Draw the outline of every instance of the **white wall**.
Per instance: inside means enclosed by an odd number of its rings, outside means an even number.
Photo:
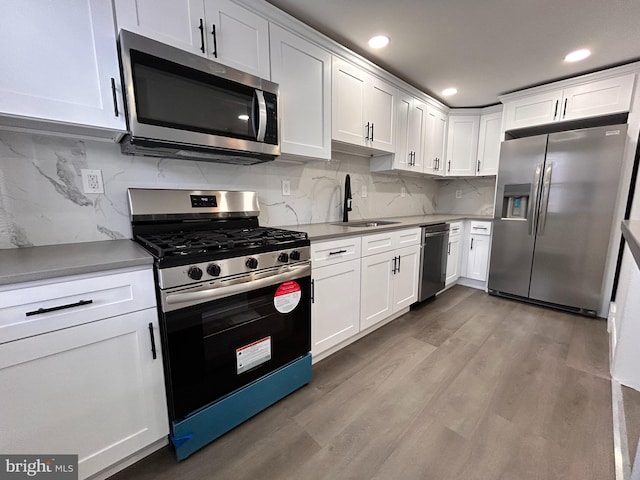
[[[261,208],[260,221],[262,225],[291,225],[339,221],[342,217],[342,196],[345,174],[351,174],[353,197],[352,219],[426,214],[435,213],[438,181],[423,177],[405,177],[371,174],[367,158],[341,156],[341,160],[311,162],[303,165],[270,162],[254,166],[237,166],[214,163],[126,156],[120,153],[118,144],[0,131],[0,248],[5,248],[123,238],[130,238],[131,234],[126,191],[128,187],[251,190],[258,191]],[[82,168],[101,169],[105,185],[105,195],[83,194],[81,172]],[[282,197],[281,179],[290,179],[292,196]],[[367,184],[368,196],[361,199],[361,186]],[[401,186],[406,187],[407,195],[401,198]]]

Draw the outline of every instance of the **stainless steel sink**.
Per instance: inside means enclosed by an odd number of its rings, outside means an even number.
[[[397,224],[401,222],[379,220],[359,220],[357,221],[333,223],[332,225],[349,227],[374,227],[388,225]]]

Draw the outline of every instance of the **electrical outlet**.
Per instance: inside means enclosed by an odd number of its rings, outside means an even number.
[[[290,186],[290,180],[282,180],[282,195],[285,196],[289,196],[291,195]]]
[[[401,188],[401,197],[406,197],[406,189],[403,185]]]
[[[84,193],[99,194],[104,194],[104,188],[101,170],[81,169],[81,173],[82,177]]]
[[[361,197],[363,198],[367,197],[367,186],[366,184],[362,184],[361,189]]]
[[[456,197],[457,199],[461,199],[462,197],[462,190],[456,190]]]

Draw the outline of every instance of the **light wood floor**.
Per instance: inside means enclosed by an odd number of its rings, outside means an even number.
[[[140,479],[305,479],[352,479],[515,480],[546,479],[607,480],[614,479],[611,400],[608,366],[608,345],[605,322],[500,299],[477,290],[457,286],[316,365],[312,383],[274,405],[178,465],[167,447],[115,476],[113,480]]]

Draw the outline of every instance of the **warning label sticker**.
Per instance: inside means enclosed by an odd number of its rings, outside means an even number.
[[[287,281],[278,286],[274,295],[274,305],[277,311],[281,313],[288,313],[294,310],[300,302],[301,296],[301,287],[296,281]]]
[[[266,362],[271,359],[271,337],[269,336],[245,346],[236,349],[237,370],[237,374],[240,374]]]

